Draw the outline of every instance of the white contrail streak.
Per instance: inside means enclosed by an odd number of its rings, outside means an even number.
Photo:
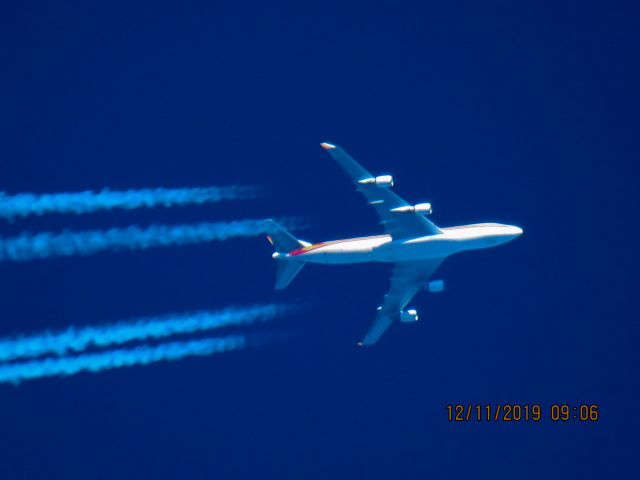
[[[113,191],[106,189],[98,192],[88,191],[73,193],[48,193],[44,194],[24,193],[10,195],[5,192],[0,192],[0,218],[13,219],[17,217],[23,217],[53,213],[66,214],[83,214],[95,212],[100,210],[150,208],[159,206],[163,207],[178,206],[190,204],[200,204],[227,200],[251,198],[255,196],[256,188],[247,186],[227,186],[221,187],[180,188],[173,189],[165,188],[143,189],[120,191]]]
[[[59,332],[47,332],[26,336],[0,339],[0,363],[28,357],[35,357],[47,354],[63,355],[72,352],[79,352],[92,347],[99,348],[127,343],[127,342],[170,337],[174,335],[195,333],[235,325],[246,325],[270,320],[279,315],[289,313],[296,309],[293,305],[267,304],[244,307],[230,307],[216,311],[203,311],[137,319],[105,325],[80,327],[71,327]]]
[[[64,231],[60,233],[25,233],[15,237],[0,238],[0,261],[9,261],[18,262],[57,257],[80,256],[95,254],[102,251],[131,250],[142,250],[150,248],[192,244],[224,240],[234,237],[249,237],[269,233],[270,225],[266,220],[240,220],[227,222],[187,224],[179,225],[152,225],[148,227],[131,226],[124,228],[114,228],[106,230],[72,231]]]
[[[17,384],[23,381],[38,378],[56,376],[66,376],[85,371],[94,372],[137,365],[146,365],[154,362],[176,360],[189,356],[205,356],[226,351],[242,349],[247,345],[247,340],[244,336],[236,335],[223,337],[179,342],[173,342],[150,346],[145,345],[129,349],[119,349],[104,352],[65,357],[51,358],[20,363],[0,365],[0,383],[12,383]]]

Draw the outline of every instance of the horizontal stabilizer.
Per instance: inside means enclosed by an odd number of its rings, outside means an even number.
[[[273,244],[277,252],[286,253],[295,250],[304,246],[304,243],[298,240],[282,227],[272,220],[268,220],[269,226],[269,239]]]
[[[290,260],[282,260],[278,261],[275,290],[280,290],[285,289],[302,268],[305,264],[303,262],[299,262]]]

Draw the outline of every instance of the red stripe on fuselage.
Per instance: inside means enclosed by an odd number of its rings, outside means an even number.
[[[388,235],[375,235],[373,236],[352,238],[332,241],[318,243],[303,247],[289,252],[288,256],[296,256],[301,255],[313,250],[326,246],[338,243],[349,242],[379,238],[385,237]]]
[[[320,243],[307,246],[292,251],[287,255],[294,256],[295,256],[303,254],[315,249],[322,247],[331,243],[336,243],[334,242],[322,242],[324,243]]]

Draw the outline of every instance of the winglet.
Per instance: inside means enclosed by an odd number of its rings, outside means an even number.
[[[325,150],[331,150],[336,148],[336,146],[325,142],[324,142],[320,144]]]

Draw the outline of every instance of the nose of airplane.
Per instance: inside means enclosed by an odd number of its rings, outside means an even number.
[[[508,227],[507,225],[505,231],[502,237],[502,241],[499,243],[504,243],[509,242],[517,238],[521,235],[522,235],[523,231],[520,227],[514,226],[509,225]]]
[[[509,226],[508,228],[508,232],[506,236],[506,241],[511,241],[519,237],[523,233],[523,229],[519,227],[515,226]]]
[[[486,240],[486,246],[494,246],[503,244],[511,241],[519,237],[523,233],[523,229],[519,227],[505,224],[500,224],[497,233],[494,229],[494,233],[487,235]]]

